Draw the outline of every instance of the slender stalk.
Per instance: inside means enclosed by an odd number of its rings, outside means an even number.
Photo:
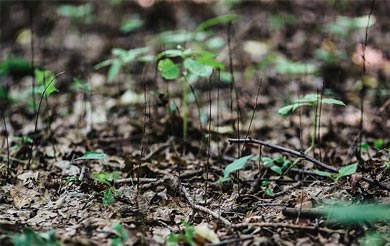
[[[183,86],[182,107],[183,126],[183,140],[185,144],[187,143],[188,117],[188,98],[189,86],[188,81],[186,76],[184,74],[183,79]]]
[[[47,90],[59,75],[63,74],[65,72],[61,72],[57,74],[56,74],[54,78],[46,85],[41,95],[38,106],[35,119],[33,136],[32,138],[33,140],[30,149],[29,158],[27,166],[28,170],[30,167],[32,158],[32,154],[35,143],[37,130],[38,130],[38,123],[39,115],[43,100],[45,96],[45,94]]]

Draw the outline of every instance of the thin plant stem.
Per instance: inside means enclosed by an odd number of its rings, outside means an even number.
[[[54,78],[45,86],[40,98],[36,114],[35,119],[33,136],[32,138],[33,140],[31,144],[28,163],[27,166],[28,170],[29,169],[31,164],[33,149],[35,144],[36,136],[38,128],[38,123],[39,115],[43,100],[45,96],[45,93],[47,90],[56,79],[58,76],[63,74],[65,72],[61,72],[57,74],[56,74]]]
[[[188,81],[186,76],[184,74],[183,79],[183,86],[182,107],[183,125],[183,136],[184,146],[185,146],[187,142],[188,126],[188,96],[189,86]]]

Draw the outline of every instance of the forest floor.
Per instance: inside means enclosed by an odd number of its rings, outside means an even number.
[[[0,245],[89,245],[167,245],[233,245],[383,245],[388,243],[388,214],[389,202],[390,178],[390,43],[390,3],[386,1],[231,1],[101,1],[0,1],[1,54],[0,77],[1,81],[0,192]],[[184,64],[186,79],[165,80],[155,57],[165,50],[181,51],[188,48],[211,52],[224,68],[202,77],[207,71]],[[42,70],[48,70],[58,77],[45,86],[54,92],[45,96],[37,74],[34,78],[30,68],[23,70],[23,60]],[[299,105],[291,115],[281,116],[278,109],[308,95],[312,97]],[[228,21],[200,26],[206,20],[229,14],[238,15]],[[56,239],[44,239],[42,234],[54,229]],[[180,64],[189,57],[171,57],[171,61]],[[136,55],[122,51],[148,47]],[[200,53],[189,53],[197,60]],[[95,65],[108,60],[104,67]],[[37,92],[32,97],[32,84]],[[170,56],[164,53],[159,61]]]

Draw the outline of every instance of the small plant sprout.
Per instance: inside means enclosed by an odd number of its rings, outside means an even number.
[[[242,170],[247,164],[250,161],[258,161],[260,156],[256,155],[248,155],[235,160],[227,166],[225,168],[223,177],[221,177],[220,182],[222,182],[226,181],[230,179],[230,174],[236,171]],[[268,168],[272,171],[279,175],[282,175],[284,170],[288,169],[291,165],[291,161],[283,157],[269,158],[271,157],[262,157],[261,160],[263,164],[264,167]]]
[[[196,244],[194,240],[194,231],[195,231],[194,227],[189,225],[187,222],[183,221],[182,222],[183,226],[184,224],[184,231],[177,234],[169,234],[167,238],[167,242],[166,245],[169,246],[176,246],[181,245],[182,242],[192,246],[195,246]]]
[[[317,170],[313,170],[314,173],[320,176],[327,177],[333,180],[335,184],[336,183],[337,183],[340,178],[347,176],[349,176],[355,173],[357,169],[357,163],[356,163],[346,166],[339,169],[338,173],[334,174],[330,173],[331,172]]]
[[[342,38],[348,38],[353,31],[366,28],[375,24],[376,20],[375,16],[371,15],[372,16],[366,15],[364,16],[356,17],[352,17],[340,16],[333,22],[326,24],[325,27],[326,31],[330,33],[334,34]]]
[[[11,57],[4,59],[0,64],[0,75],[19,76],[31,75],[32,71],[32,67],[30,63],[30,62],[23,58],[12,58]]]
[[[140,18],[138,15],[134,15],[132,18],[128,19],[122,23],[121,27],[120,28],[121,32],[126,33],[128,33],[134,31],[142,26],[144,22]]]
[[[57,10],[57,14],[64,17],[71,19],[75,24],[78,23],[90,24],[94,21],[94,17],[92,13],[93,11],[93,5],[90,3],[85,3],[87,4],[77,5],[64,4],[59,6]]]
[[[43,70],[35,69],[34,71],[37,84],[40,85],[40,86],[36,92],[36,93],[44,95],[46,100],[47,100],[50,95],[56,92],[58,92],[58,90],[55,86],[56,81],[56,77],[51,71],[47,70]]]
[[[118,223],[119,224],[114,224],[113,227],[115,229],[117,236],[112,241],[111,246],[125,246],[127,241],[128,241],[129,237],[127,233],[123,230],[123,226],[122,225]]]
[[[84,155],[75,159],[74,160],[74,161],[85,160],[102,160],[104,161],[106,157],[106,154],[102,152],[99,152],[89,151],[82,154]]]
[[[187,137],[188,117],[188,95],[190,91],[190,83],[194,82],[199,77],[208,78],[211,74],[213,69],[224,69],[224,65],[222,63],[215,61],[216,53],[205,51],[193,51],[190,49],[183,49],[180,45],[176,49],[172,49],[164,51],[157,56],[158,61],[158,69],[162,77],[167,80],[173,80],[180,79],[183,87],[182,104],[183,130],[183,138],[186,142]],[[180,62],[174,62],[171,58],[180,58]]]
[[[321,95],[317,94],[307,94],[307,95],[300,99],[295,100],[294,102],[279,109],[278,114],[284,116],[288,115],[292,113],[299,108],[305,106],[309,106],[314,111],[313,116],[313,130],[311,136],[311,143],[309,147],[305,152],[306,153],[310,152],[315,146],[319,115],[318,114],[319,109],[319,105],[324,104],[332,104],[337,105],[346,106],[342,101],[332,98],[323,98]]]
[[[100,172],[92,173],[91,177],[95,180],[101,183],[102,183],[108,187],[108,189],[104,190],[103,193],[102,204],[104,205],[113,204],[115,201],[114,195],[119,195],[119,193],[111,183],[119,178],[119,172],[115,171],[110,173],[108,172]]]
[[[46,233],[41,233],[39,234],[34,231],[30,228],[25,227],[27,228],[23,228],[23,233],[12,236],[12,242],[13,242],[15,246],[59,246],[61,245],[60,241],[58,241],[55,235],[55,231],[53,230],[50,231]]]
[[[149,47],[141,47],[143,48],[138,48],[127,50],[116,48],[112,49],[112,54],[113,58],[103,61],[93,67],[97,70],[107,66],[110,66],[107,74],[109,82],[115,79],[120,72],[123,67],[127,67],[131,64],[135,62],[149,62],[153,61],[154,57],[147,53],[151,52]]]

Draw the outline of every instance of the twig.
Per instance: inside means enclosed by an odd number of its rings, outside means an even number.
[[[224,240],[217,243],[211,243],[205,245],[207,246],[212,246],[229,245],[238,245],[239,242],[250,240],[254,238],[254,237],[255,236],[251,235],[249,236],[248,236],[240,238],[236,238]]]
[[[343,230],[334,230],[332,229],[315,226],[310,226],[294,224],[285,223],[269,222],[259,222],[257,223],[241,223],[232,225],[233,228],[254,227],[261,227],[286,228],[302,230],[319,231],[329,233],[338,233],[343,234],[346,232]]]
[[[273,149],[287,153],[288,153],[297,157],[305,159],[322,168],[329,171],[334,173],[338,173],[339,169],[336,168],[332,166],[330,166],[314,158],[303,153],[280,146],[263,141],[255,139],[253,139],[249,137],[250,138],[240,139],[229,139],[228,141],[231,143],[252,143],[265,146]],[[390,187],[384,184],[377,180],[366,177],[362,177],[362,181],[363,180],[382,189],[389,191],[390,191]]]
[[[82,166],[78,180],[81,181],[84,179],[86,168],[85,164],[83,165]]]
[[[168,143],[164,143],[160,145],[154,150],[153,150],[142,158],[141,157],[141,161],[147,161],[149,160],[155,155],[161,151],[165,149],[165,148],[170,146],[170,142],[166,142]]]
[[[141,178],[137,179],[136,177],[136,179],[132,178],[123,178],[121,179],[114,180],[115,185],[116,184],[127,183],[137,183],[135,182],[143,183],[147,183],[159,181],[158,180],[157,178]]]
[[[27,164],[28,162],[29,161],[18,159],[19,158],[9,157],[10,162],[11,161],[13,161],[23,164]],[[0,154],[0,157],[6,159],[8,159],[8,155],[6,154]]]
[[[232,226],[232,223],[228,220],[221,216],[215,212],[207,208],[200,205],[194,203],[187,190],[184,186],[181,186],[181,190],[184,196],[190,205],[193,209],[201,211],[210,215],[219,220],[227,226]]]

